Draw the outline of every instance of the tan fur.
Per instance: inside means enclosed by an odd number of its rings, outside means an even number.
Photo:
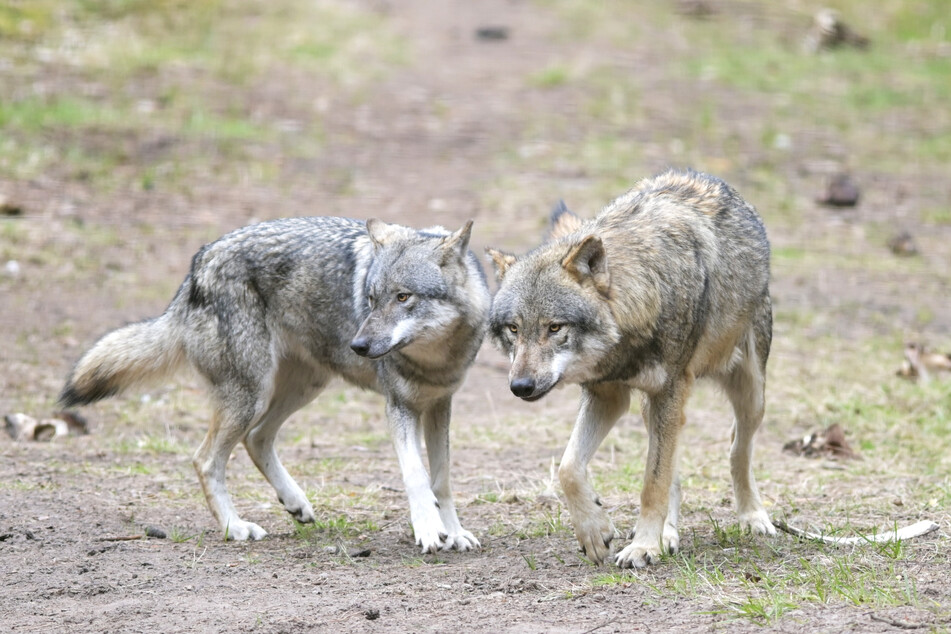
[[[565,237],[582,229],[583,225],[583,220],[579,217],[569,212],[560,214],[557,218],[551,225],[549,232],[549,240],[556,240]]]
[[[495,266],[497,281],[501,281],[509,267],[516,261],[516,256],[495,249],[487,248],[486,252]]]
[[[643,414],[650,440],[641,501],[641,515],[633,542],[614,557],[619,566],[641,566],[656,561],[663,551],[677,551],[680,489],[676,468],[678,438],[685,421],[684,408],[695,378],[710,377],[721,383],[736,413],[730,462],[740,525],[757,533],[776,533],[761,503],[751,471],[751,440],[763,417],[764,372],[771,338],[771,309],[768,292],[770,250],[762,224],[754,209],[723,181],[703,174],[671,171],[645,180],[607,206],[596,218],[583,222],[559,203],[552,215],[551,241],[520,258],[490,250],[500,283],[489,322],[493,338],[513,360],[509,379],[513,394],[529,401],[540,399],[559,383],[580,383],[583,390],[580,411],[559,472],[579,543],[590,558],[598,563],[609,554],[614,530],[586,477],[587,465],[598,445],[625,410],[631,388],[645,391]]]
[[[155,320],[128,325],[104,336],[87,354],[82,357],[73,370],[70,381],[78,393],[118,394],[135,387],[158,383],[175,375],[185,364],[185,357],[180,338],[175,337],[174,327],[160,318]],[[166,342],[162,334],[168,331],[171,335]]]

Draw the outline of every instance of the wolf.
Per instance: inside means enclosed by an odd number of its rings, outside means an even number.
[[[768,285],[770,248],[763,223],[754,208],[721,179],[697,172],[669,170],[642,182],[604,208],[593,220],[583,221],[561,205],[553,211],[550,240],[522,257],[487,248],[499,282],[488,322],[491,338],[511,359],[510,390],[525,401],[536,401],[561,384],[581,384],[580,410],[559,468],[559,477],[577,538],[585,555],[598,564],[610,554],[615,531],[587,477],[587,463],[620,416],[628,411],[632,389],[640,390],[649,443],[639,517],[632,541],[613,558],[618,567],[643,567],[679,548],[678,520],[681,494],[676,465],[678,438],[685,421],[684,407],[695,378],[710,377],[721,385],[735,410],[730,457],[735,500],[741,526],[757,534],[776,534],[760,500],[751,467],[753,437],[764,416],[765,371],[772,337],[772,312]]]
[[[265,529],[239,517],[226,488],[225,469],[233,448],[241,442],[292,518],[305,523],[315,520],[312,505],[276,455],[275,438],[285,418],[315,398],[334,376],[385,395],[387,420],[405,484],[416,543],[424,553],[453,549],[464,551],[479,548],[479,540],[460,525],[450,488],[449,429],[452,397],[462,382],[485,336],[491,298],[481,264],[468,249],[472,220],[453,233],[441,228],[418,230],[373,219],[364,222],[347,218],[311,217],[267,221],[237,230],[199,249],[175,297],[161,316],[120,328],[102,337],[75,365],[59,397],[63,407],[88,404],[136,386],[165,380],[188,365],[206,380],[214,411],[208,431],[193,460],[207,503],[228,540],[264,539]],[[420,441],[424,435],[431,477],[424,466]]]

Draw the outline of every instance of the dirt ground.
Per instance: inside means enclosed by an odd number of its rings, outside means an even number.
[[[715,589],[684,594],[657,591],[678,574],[661,566],[602,587],[591,580],[612,570],[592,567],[580,557],[563,508],[546,496],[552,459],[560,457],[577,404],[577,389],[564,388],[537,404],[522,404],[508,394],[504,359],[487,344],[454,403],[453,481],[463,524],[482,540],[482,551],[420,556],[414,548],[402,484],[378,397],[338,385],[287,423],[278,450],[330,526],[311,533],[293,526],[241,448],[228,469],[238,511],[270,532],[262,543],[223,543],[202,498],[189,459],[204,433],[205,407],[195,381],[85,408],[92,433],[46,442],[16,442],[0,433],[0,610],[5,631],[253,632],[348,631],[597,632],[754,631],[763,626],[722,613]],[[3,280],[0,314],[0,414],[17,410],[46,417],[70,365],[95,338],[114,326],[160,313],[185,274],[191,254],[210,238],[254,220],[297,215],[373,216],[416,226],[456,226],[475,218],[474,251],[491,244],[524,251],[540,238],[553,191],[577,196],[593,214],[595,195],[585,190],[585,175],[549,169],[509,176],[502,157],[515,146],[531,152],[533,115],[558,111],[567,122],[584,101],[570,86],[544,91],[524,78],[565,56],[572,44],[554,36],[557,17],[547,4],[508,0],[364,2],[414,45],[413,59],[354,95],[290,72],[269,74],[247,88],[261,117],[323,127],[323,146],[310,157],[286,157],[269,145],[259,159],[280,166],[279,182],[263,187],[240,176],[193,179],[186,190],[97,190],[65,170],[37,179],[0,181],[0,191],[23,207],[22,238],[41,252]],[[926,269],[944,272],[920,281],[921,301],[908,308],[900,278],[889,287],[863,285],[863,276],[778,275],[772,287],[778,309],[799,305],[826,309],[837,318],[811,323],[818,336],[832,331],[851,342],[876,331],[875,313],[900,322],[909,312],[931,311],[929,334],[951,339],[947,273],[951,239],[947,227],[919,237]],[[681,125],[671,111],[689,87],[651,71],[658,41],[646,41],[620,52],[594,42],[580,43],[571,58],[642,74],[651,127],[642,132],[641,171],[646,175],[670,163],[668,135]],[[777,631],[894,631],[902,625],[947,628],[917,608],[868,609],[830,601],[795,609],[769,627]],[[726,481],[727,413],[714,395],[691,409],[690,433],[718,454],[700,466]],[[686,503],[683,524],[685,549],[716,549],[712,522],[733,522],[727,487],[709,506]],[[904,567],[930,605],[951,606],[946,557]],[[861,220],[881,221],[916,183],[896,183],[880,173]],[[770,235],[779,249],[824,239],[830,228],[815,214]],[[801,432],[803,422],[772,417],[773,427],[760,434],[758,455],[781,462],[781,441]],[[81,138],[81,142],[128,144],[128,153],[202,151],[165,138]],[[539,194],[504,209],[490,207],[483,193],[508,178]],[[611,501],[619,529],[636,520],[638,482]],[[809,157],[777,167],[792,190],[815,187],[816,175],[798,169]],[[617,430],[620,448],[645,449],[638,419],[632,414]],[[782,505],[779,477],[810,478],[801,467],[788,467],[763,484],[766,497]],[[804,374],[814,371],[805,352],[782,347],[774,363],[798,364]],[[497,40],[474,37],[483,26],[505,26],[509,37]],[[146,96],[161,89],[162,76],[125,89]],[[77,228],[101,227],[108,235],[90,243]],[[730,115],[744,144],[743,105]],[[948,527],[923,542],[942,551]],[[166,538],[137,539],[149,526],[164,530]],[[794,540],[781,534],[771,548],[793,548]],[[950,192],[937,186],[927,194],[939,199]],[[923,167],[921,183],[937,179]],[[51,71],[48,82],[70,80]]]

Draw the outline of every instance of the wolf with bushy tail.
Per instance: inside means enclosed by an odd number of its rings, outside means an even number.
[[[677,447],[685,420],[684,407],[695,378],[709,377],[721,384],[735,411],[730,459],[736,506],[741,526],[755,533],[774,535],[774,528],[762,504],[752,473],[752,439],[764,416],[764,380],[773,327],[769,291],[769,244],[759,215],[732,187],[715,177],[694,172],[669,171],[642,182],[606,207],[594,220],[583,221],[560,206],[554,211],[550,241],[521,257],[489,249],[500,284],[490,315],[490,336],[511,359],[510,390],[525,401],[539,400],[559,384],[576,383],[582,385],[581,407],[558,472],[578,541],[587,557],[599,563],[610,554],[615,530],[587,476],[588,461],[619,418],[628,411],[632,388],[643,392],[642,410],[649,441],[639,517],[632,542],[614,556],[620,567],[642,567],[679,548],[678,520],[681,496],[676,467]]]
[[[235,540],[262,539],[265,529],[239,517],[226,487],[225,470],[233,448],[241,441],[285,508],[299,522],[314,522],[314,508],[276,455],[275,438],[284,419],[315,398],[334,376],[385,395],[389,427],[406,487],[414,536],[423,553],[444,549],[470,550],[479,546],[478,540],[459,523],[450,488],[449,433],[451,402],[484,338],[490,297],[480,264],[468,249],[472,222],[452,233],[439,228],[420,231],[375,220],[364,222],[341,218],[317,217],[274,220],[239,229],[202,248],[193,258],[191,269],[165,313],[156,318],[127,326],[105,335],[77,362],[60,397],[64,406],[87,404],[140,385],[157,383],[189,365],[207,382],[214,410],[210,427],[193,461],[209,507],[227,538]],[[431,473],[427,473],[422,454],[423,436]]]

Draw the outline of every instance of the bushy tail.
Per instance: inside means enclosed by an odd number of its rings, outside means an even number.
[[[119,393],[133,386],[158,382],[176,372],[185,362],[183,343],[179,332],[175,327],[172,315],[167,313],[157,318],[125,326],[106,335],[81,357],[72,371],[59,397],[60,404],[64,407],[88,404]]]

